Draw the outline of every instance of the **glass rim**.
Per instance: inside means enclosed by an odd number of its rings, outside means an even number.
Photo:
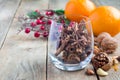
[[[74,15],[70,14],[74,17],[75,16],[81,17],[79,18],[83,18],[77,23],[81,24],[84,24],[91,23],[91,21],[89,17],[88,16],[80,15]],[[77,22],[78,21],[70,20],[73,22]],[[83,20],[86,22],[81,22]],[[66,18],[67,18],[67,17],[66,16]]]

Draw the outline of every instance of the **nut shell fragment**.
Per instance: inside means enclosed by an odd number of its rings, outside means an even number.
[[[115,58],[119,61],[117,62],[120,62],[120,56],[119,56]]]
[[[114,71],[118,71],[118,63],[119,63],[117,59],[113,59],[113,64],[112,64]]]
[[[102,70],[109,71],[107,70],[111,69],[111,63],[107,63],[109,64],[106,64],[100,68],[104,69]]]
[[[91,69],[87,69],[86,72],[87,75],[94,75],[95,74],[93,70]]]
[[[107,72],[100,68],[97,69],[97,74],[100,76],[107,76],[109,74]]]
[[[100,49],[96,46],[94,46],[94,54],[96,54],[100,53]]]

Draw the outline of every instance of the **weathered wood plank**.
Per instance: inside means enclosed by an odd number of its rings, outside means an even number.
[[[22,31],[19,35],[15,34],[17,33],[17,27],[19,27],[20,26],[17,20],[18,19],[14,19],[14,20],[9,31],[4,44],[0,52],[0,80],[46,80],[46,50],[47,40],[43,38],[44,39],[37,39],[33,37],[33,33],[31,31],[31,33],[27,35],[23,32]],[[48,0],[22,0],[22,2],[16,14],[16,17],[21,14],[25,13],[27,10],[32,9],[47,9],[48,7]]]
[[[22,0],[0,0],[0,48],[1,48],[7,33],[12,22],[17,9],[18,8],[21,1]]]
[[[84,80],[82,79],[87,80],[97,80],[96,76],[95,75],[93,76],[87,76],[85,73],[85,72],[87,68],[92,69],[93,69],[91,65],[88,66],[84,69],[79,71],[71,72],[63,71],[56,68],[52,63],[52,61],[51,63],[49,59],[48,63],[47,74],[48,72],[47,76],[48,74],[47,79],[50,80],[57,80],[55,79],[59,80],[63,79],[61,80]]]
[[[113,6],[119,9],[120,9],[120,0],[92,0],[97,6],[104,5],[109,6]]]
[[[55,79],[59,80],[63,79],[61,80],[83,80],[81,79],[88,80],[97,80],[97,78],[94,74],[94,76],[87,76],[85,73],[85,72],[87,68],[91,68],[92,70],[92,65],[88,65],[85,69],[79,71],[71,72],[63,71],[56,68],[52,63],[48,57],[48,59],[47,74],[47,80],[57,80]],[[54,0],[50,0],[50,9],[64,9],[65,7],[65,5],[68,0],[56,0],[58,1]]]
[[[67,0],[50,0],[49,7],[51,9],[64,9],[65,8],[65,4],[69,1]]]

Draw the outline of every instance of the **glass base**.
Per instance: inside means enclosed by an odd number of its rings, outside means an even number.
[[[52,55],[50,55],[51,60],[52,62],[55,66],[56,67],[59,69],[67,71],[75,71],[83,69],[89,64],[91,60],[92,55],[93,54],[89,55],[90,56],[85,59],[85,60],[78,64],[66,64],[62,62]]]

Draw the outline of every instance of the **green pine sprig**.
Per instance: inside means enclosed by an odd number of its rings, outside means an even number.
[[[54,10],[54,12],[58,15],[64,15],[64,10],[60,9],[58,10]]]
[[[30,12],[29,13],[28,11],[27,16],[29,16],[29,18],[33,19],[37,19],[40,15],[38,12],[32,11]]]

